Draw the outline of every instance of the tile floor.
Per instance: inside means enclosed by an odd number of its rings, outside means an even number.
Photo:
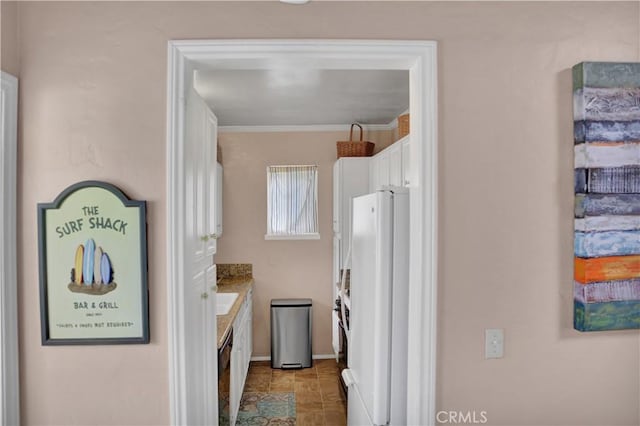
[[[296,422],[297,426],[316,425],[337,426],[346,425],[346,404],[340,390],[338,378],[339,371],[335,360],[314,360],[313,367],[299,370],[287,370],[271,369],[269,361],[251,362],[245,386],[244,392],[294,392],[296,403]]]

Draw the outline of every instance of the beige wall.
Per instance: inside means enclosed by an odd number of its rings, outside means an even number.
[[[281,132],[275,133],[222,133],[219,137],[224,166],[223,195],[223,236],[218,241],[217,263],[252,263],[256,283],[254,293],[254,356],[270,356],[270,300],[274,298],[313,298],[313,354],[333,354],[331,343],[332,277],[332,168],[336,158],[336,141],[348,139],[348,132]],[[318,168],[318,199],[320,240],[276,241],[265,241],[267,201],[266,196],[266,166],[281,164],[316,164]],[[379,150],[391,143],[392,131],[384,132],[365,132],[365,140],[374,142]]]
[[[18,36],[18,11],[17,2],[11,1],[0,1],[0,69],[17,77],[19,73]]]
[[[439,143],[440,153],[438,409],[451,410],[486,410],[491,424],[638,424],[640,341],[637,330],[583,334],[571,330],[572,226],[571,65],[584,60],[640,61],[638,2],[550,3],[314,2],[300,8],[271,2],[214,3],[26,2],[18,4],[22,117],[19,163],[19,277],[22,415],[24,424],[167,424],[168,398],[165,249],[165,207],[166,42],[174,38],[302,38],[427,39],[439,41]],[[85,179],[104,179],[121,187],[133,198],[148,200],[151,345],[84,347],[41,347],[40,342],[38,297],[36,203],[53,199],[67,185]],[[504,359],[483,360],[483,329],[503,326],[507,333]],[[257,268],[258,275],[269,272],[268,262]],[[270,250],[271,262],[278,260],[279,252]]]

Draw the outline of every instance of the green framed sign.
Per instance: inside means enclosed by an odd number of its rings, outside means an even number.
[[[38,203],[41,334],[43,345],[77,345],[149,343],[146,218],[146,201],[131,200],[118,188],[106,182],[84,181],[68,187],[51,203]]]

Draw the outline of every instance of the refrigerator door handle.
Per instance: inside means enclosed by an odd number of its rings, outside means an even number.
[[[346,386],[350,387],[355,384],[355,381],[351,372],[349,369],[345,369],[343,370],[342,370],[341,374]]]

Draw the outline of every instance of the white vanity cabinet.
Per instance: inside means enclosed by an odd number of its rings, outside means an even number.
[[[229,401],[229,411],[230,425],[233,426],[236,421],[240,403],[247,375],[252,352],[252,288],[247,293],[246,297],[233,323],[233,341],[230,360],[230,378]]]

